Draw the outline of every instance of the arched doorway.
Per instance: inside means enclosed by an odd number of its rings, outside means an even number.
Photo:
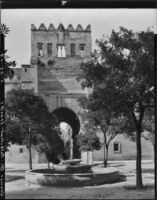
[[[72,154],[73,154],[72,158],[80,158],[81,156],[81,152],[80,154],[79,148],[76,142],[76,137],[78,134],[80,130],[80,121],[78,117],[75,112],[68,108],[64,107],[62,107],[55,109],[53,112],[53,114],[56,116],[60,123],[64,123],[68,124],[71,128],[72,132],[73,150]]]

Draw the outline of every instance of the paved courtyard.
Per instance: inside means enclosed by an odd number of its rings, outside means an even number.
[[[106,184],[97,186],[79,187],[70,188],[56,187],[44,187],[33,185],[35,186],[30,186],[26,183],[24,178],[25,172],[28,168],[28,164],[6,164],[6,182],[5,187],[6,195],[6,199],[154,199],[154,165],[152,160],[148,160],[146,161],[142,161],[143,177],[143,183],[147,188],[140,190],[135,190],[134,187],[136,182],[135,169],[135,161],[110,161],[108,166],[115,167],[119,170],[121,176],[121,180],[117,183],[111,184]],[[45,168],[48,166],[45,164],[33,164],[33,168]]]

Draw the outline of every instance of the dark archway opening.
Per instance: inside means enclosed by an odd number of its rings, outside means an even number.
[[[55,115],[61,124],[61,122],[67,123],[71,128],[72,130],[73,147],[73,158],[80,158],[81,156],[81,151],[80,153],[79,148],[76,142],[76,137],[78,134],[80,130],[80,121],[78,117],[75,112],[68,108],[64,107],[62,107],[55,109],[53,112],[54,116]]]

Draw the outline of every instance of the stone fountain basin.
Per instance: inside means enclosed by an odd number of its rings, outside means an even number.
[[[55,165],[54,169],[54,173],[69,173],[67,174],[72,173],[83,173],[88,172],[91,170],[91,166],[93,165],[81,164],[76,164],[78,165],[73,164],[75,165],[71,164],[69,165],[65,164],[61,164],[59,165]]]
[[[63,164],[74,165],[78,164],[83,160],[79,159],[73,159],[69,160],[64,160],[60,162]]]
[[[34,170],[26,171],[25,176],[26,181],[30,184],[36,184],[44,186],[57,186],[66,187],[87,186],[98,185],[107,183],[111,183],[116,182],[119,180],[120,176],[119,177],[119,172],[117,169],[109,167],[110,168],[103,169],[95,167],[93,167],[91,171],[92,172],[80,173],[66,173],[59,171],[51,169],[50,169],[50,173],[48,173],[49,170],[47,169]]]

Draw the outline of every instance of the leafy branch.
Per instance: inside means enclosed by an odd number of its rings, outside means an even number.
[[[1,43],[0,59],[0,66],[1,66],[0,70],[1,80],[4,81],[4,79],[10,77],[8,78],[12,78],[14,74],[14,71],[9,67],[14,67],[16,66],[16,62],[14,61],[8,61],[6,60],[10,57],[6,55],[7,50],[4,49],[4,40],[6,36],[9,32],[10,31],[8,27],[4,24],[2,24],[1,26],[0,24],[0,29],[1,41],[2,45]]]

